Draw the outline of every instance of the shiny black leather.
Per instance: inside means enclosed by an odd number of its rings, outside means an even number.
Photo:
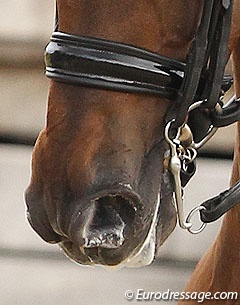
[[[201,205],[205,207],[205,209],[200,210],[200,216],[201,220],[205,223],[209,223],[215,221],[223,215],[228,211],[239,203],[240,199],[240,181],[238,181],[234,186],[228,189],[221,193],[217,196],[208,200],[201,204]]]
[[[124,44],[117,43],[100,39],[86,37],[76,36],[60,32],[54,32],[52,36],[51,41],[47,46],[45,55],[46,71],[47,76],[56,80],[74,84],[119,91],[129,92],[144,93],[158,95],[171,99],[175,99],[184,77],[185,63],[170,59],[149,51]]]

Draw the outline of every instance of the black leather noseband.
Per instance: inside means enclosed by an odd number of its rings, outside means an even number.
[[[46,49],[46,75],[59,81],[97,88],[127,92],[132,92],[158,95],[170,99],[176,99],[178,90],[179,90],[184,77],[185,63],[170,59],[149,51],[128,45],[105,40],[86,37],[81,37],[59,32],[54,32],[50,42]]]

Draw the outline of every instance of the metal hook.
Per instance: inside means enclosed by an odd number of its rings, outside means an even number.
[[[183,202],[183,190],[182,190],[180,174],[181,168],[181,161],[178,155],[178,151],[177,151],[179,144],[180,144],[178,139],[176,138],[172,140],[169,136],[169,133],[171,125],[175,120],[172,120],[166,125],[165,130],[165,138],[170,147],[171,156],[170,163],[170,169],[174,179],[175,195],[176,208],[177,208],[179,226],[184,229],[190,229],[192,225],[191,223],[187,222],[186,223],[184,219]]]
[[[166,125],[165,130],[165,138],[170,147],[170,154],[171,156],[169,164],[169,168],[173,176],[174,180],[174,189],[175,201],[178,217],[178,222],[180,227],[187,230],[192,234],[197,234],[203,231],[206,226],[206,223],[202,223],[198,229],[192,229],[191,219],[195,213],[206,208],[203,206],[198,206],[192,209],[185,220],[183,206],[183,190],[181,182],[180,174],[182,165],[181,160],[181,144],[178,138],[180,131],[180,127],[175,138],[171,140],[169,136],[171,125],[175,120],[173,119]],[[189,155],[185,155],[187,162],[192,162],[196,157],[197,153],[194,147],[190,147],[190,151],[187,152],[192,156],[190,157]]]
[[[188,232],[190,232],[192,234],[197,234],[203,231],[206,226],[206,223],[202,222],[201,226],[197,229],[195,230],[192,228],[191,218],[192,218],[195,213],[200,211],[201,210],[205,210],[207,209],[203,206],[201,205],[199,206],[198,206],[192,209],[189,213],[186,219],[186,223],[187,223],[191,224],[191,225],[188,229],[187,227]]]
[[[197,143],[193,142],[191,146],[195,149],[197,150],[201,148],[205,143],[209,141],[216,132],[219,129],[213,126],[210,126],[209,130],[208,130],[207,134],[204,139]],[[201,107],[201,105],[207,100],[202,100],[195,103],[190,106],[188,112],[190,112],[195,109]],[[219,105],[218,103],[217,105]]]
[[[193,148],[197,150],[201,148],[205,143],[206,145],[206,142],[208,142],[216,132],[219,129],[217,128],[212,126],[212,128],[211,126],[207,134],[204,139],[203,138],[200,142],[196,143],[194,142],[192,145]]]

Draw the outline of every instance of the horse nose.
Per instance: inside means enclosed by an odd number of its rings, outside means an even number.
[[[83,229],[83,240],[84,244],[83,247],[87,249],[92,248],[101,248],[112,249],[119,248],[123,244],[125,239],[129,237],[130,227],[134,220],[136,212],[140,205],[140,201],[137,195],[128,193],[130,192],[124,193],[112,193],[101,196],[97,196],[95,199],[91,200],[91,209]]]

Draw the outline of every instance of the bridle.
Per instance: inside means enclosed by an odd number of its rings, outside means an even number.
[[[195,161],[198,149],[215,133],[216,129],[233,123],[240,120],[240,100],[234,97],[224,105],[222,101],[225,93],[231,86],[233,82],[232,78],[224,75],[231,22],[233,0],[205,0],[201,21],[194,39],[191,44],[187,57],[186,63],[168,58],[141,48],[106,40],[73,35],[58,31],[58,18],[56,14],[56,28],[46,49],[45,57],[46,65],[46,75],[57,81],[77,85],[125,92],[155,95],[171,100],[172,104],[166,116],[165,139],[169,145],[169,149],[166,153],[165,159],[167,164],[167,170],[171,173],[174,184],[174,194],[180,227],[192,233],[200,233],[207,223],[214,221],[220,217],[239,202],[240,190],[240,182],[214,198],[210,199],[193,209],[185,220],[183,209],[183,189],[195,172]],[[202,224],[200,228],[194,231],[192,227],[191,218],[196,211],[200,213]]]

